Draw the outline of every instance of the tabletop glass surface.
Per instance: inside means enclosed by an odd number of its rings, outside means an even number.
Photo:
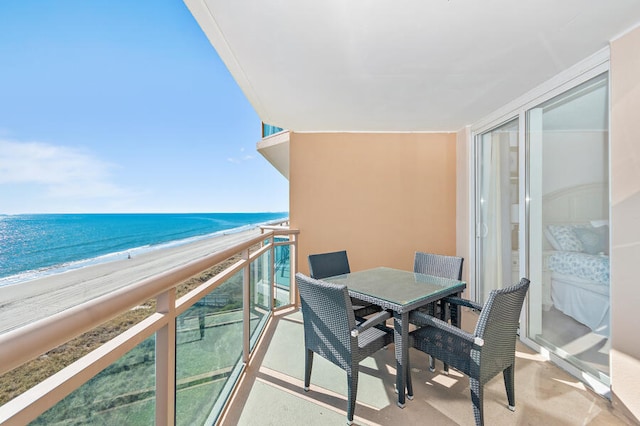
[[[436,297],[440,294],[451,294],[452,290],[457,288],[460,292],[466,287],[466,283],[461,281],[384,267],[371,269],[328,278],[324,280],[337,284],[345,284],[349,290],[376,297],[398,305],[406,305],[428,297]]]

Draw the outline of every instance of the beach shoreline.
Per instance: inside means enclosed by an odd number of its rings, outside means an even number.
[[[171,247],[153,250],[132,257],[105,263],[101,263],[46,276],[22,283],[10,284],[0,287],[0,334],[49,316],[144,279],[224,249],[261,233],[259,226],[251,229],[211,237]]]

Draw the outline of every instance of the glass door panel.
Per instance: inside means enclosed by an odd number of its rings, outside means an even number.
[[[608,76],[604,73],[526,112],[528,159],[528,189],[529,273],[532,284],[529,295],[528,337],[578,368],[607,383],[609,372],[609,248],[608,225],[609,212],[608,103]]]
[[[477,184],[476,195],[476,299],[483,304],[491,290],[509,286],[517,281],[519,272],[518,256],[518,212],[519,202],[518,119],[515,119],[476,137],[476,180]]]

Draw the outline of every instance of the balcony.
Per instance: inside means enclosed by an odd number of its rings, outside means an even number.
[[[276,126],[264,123],[262,123],[262,138],[265,138],[275,134],[283,131],[285,129]]]
[[[262,139],[258,142],[256,147],[263,157],[269,161],[288,181],[290,168],[289,161],[289,157],[290,137],[289,132],[283,129],[263,123]]]
[[[316,356],[309,393],[301,389],[304,368],[302,318],[295,306],[295,287],[290,279],[297,263],[297,232],[279,224],[262,228],[262,233],[226,249],[27,326],[0,335],[0,365],[4,373],[70,340],[73,336],[94,329],[122,312],[139,310],[153,299],[155,312],[64,369],[0,407],[0,424],[59,424],[72,422],[80,424],[256,424],[344,424],[346,412],[346,377],[343,371]],[[508,411],[501,377],[496,377],[485,387],[485,418],[488,424],[629,424],[607,401],[587,389],[583,384],[518,343],[516,368],[517,412]],[[355,423],[360,424],[415,424],[427,418],[438,424],[474,424],[467,378],[453,371],[448,375],[428,372],[426,355],[411,352],[415,399],[402,410],[395,405],[394,381],[395,363],[393,346],[362,362]],[[180,284],[196,273],[204,282],[188,291]],[[476,319],[475,314],[464,311],[463,328],[472,330]],[[212,276],[200,272],[225,261],[225,267]]]

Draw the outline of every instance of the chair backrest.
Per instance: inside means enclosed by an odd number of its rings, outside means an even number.
[[[491,377],[501,371],[507,366],[513,364],[515,353],[515,345],[521,310],[530,284],[528,278],[522,278],[518,284],[505,288],[491,291],[487,301],[483,307],[476,326],[475,335],[483,339],[482,356],[485,366],[481,367],[483,376]]]
[[[455,256],[450,256],[420,252],[416,252],[414,259],[414,272],[426,274],[445,278],[461,280],[462,276],[463,258]]]
[[[350,269],[346,250],[340,251],[309,255],[308,258],[310,273],[311,278],[322,279],[328,277],[350,273]]]
[[[355,317],[346,285],[338,285],[314,279],[297,272],[296,281],[300,296],[304,327],[305,347],[319,354],[343,369],[347,369],[351,364],[353,344],[357,345],[357,338],[351,336],[351,330],[355,328]]]

